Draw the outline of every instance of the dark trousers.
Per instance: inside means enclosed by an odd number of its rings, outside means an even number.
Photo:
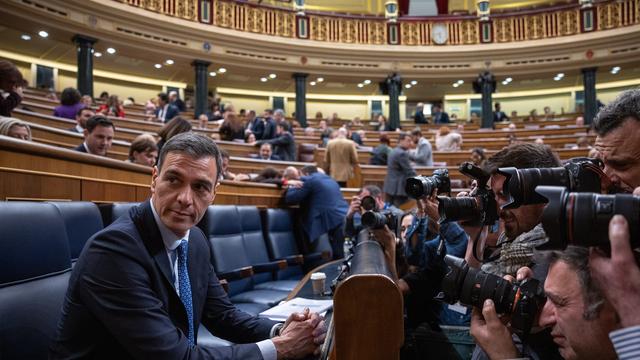
[[[344,257],[344,239],[343,226],[342,224],[331,230],[328,233],[333,255],[333,260],[340,259]]]
[[[337,182],[341,188],[346,187],[347,187],[347,182],[345,181],[337,181]]]

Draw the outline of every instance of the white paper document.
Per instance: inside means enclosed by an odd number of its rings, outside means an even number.
[[[287,319],[291,313],[295,312],[302,313],[305,308],[309,308],[311,312],[322,314],[333,307],[333,300],[316,300],[297,297],[287,302],[284,302],[259,314],[262,316],[277,321],[283,321]]]

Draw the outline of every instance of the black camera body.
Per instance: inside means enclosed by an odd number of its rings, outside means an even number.
[[[467,305],[482,308],[485,300],[490,299],[494,302],[497,314],[511,314],[511,327],[520,335],[528,335],[545,301],[544,293],[540,281],[533,279],[512,283],[498,276],[484,272],[478,269],[470,268],[464,259],[458,258],[447,254],[444,259],[449,269],[442,282],[443,300],[451,304],[458,302]]]
[[[556,249],[561,251],[569,245],[582,246],[586,247],[590,246],[609,247],[609,237],[608,233],[609,223],[613,216],[617,214],[623,215],[628,220],[631,246],[633,248],[640,246],[640,197],[629,194],[604,195],[593,193],[586,193],[570,192],[568,188],[552,186],[537,186],[535,191],[548,202],[542,214],[542,225],[549,240],[537,248],[543,250]]]
[[[405,185],[405,191],[410,198],[420,199],[426,196],[430,196],[436,187],[438,190],[438,194],[451,192],[451,187],[448,169],[444,168],[434,170],[433,175],[429,177],[423,176],[418,176],[407,179]]]
[[[476,180],[477,186],[473,196],[456,198],[438,197],[438,209],[440,216],[440,223],[455,221],[465,221],[479,225],[493,225],[498,218],[498,214],[497,205],[493,191],[486,188],[491,175],[471,162],[466,162],[461,164],[459,169],[463,174]]]
[[[513,167],[499,168],[497,173],[506,177],[502,190],[509,200],[502,208],[516,208],[523,205],[545,203],[546,199],[535,191],[537,185],[562,186],[573,192],[590,192],[601,193],[603,180],[608,182],[608,177],[604,174],[602,160],[587,158],[571,158],[563,167],[519,169]]]

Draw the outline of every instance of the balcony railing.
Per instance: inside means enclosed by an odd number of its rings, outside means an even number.
[[[433,29],[436,23],[440,37],[439,45],[470,45],[474,44],[515,42],[559,37],[623,27],[640,23],[640,0],[616,0],[596,2],[591,8],[582,9],[579,5],[573,4],[528,11],[492,15],[489,22],[482,22],[473,15],[416,18],[402,17],[395,23],[389,23],[383,17],[371,16],[352,16],[311,12],[301,16],[290,10],[237,0],[114,0],[151,11],[174,17],[240,31],[289,38],[297,38],[325,42],[372,45],[398,44],[411,46],[436,45]]]

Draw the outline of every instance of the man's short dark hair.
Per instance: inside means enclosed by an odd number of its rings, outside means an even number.
[[[589,249],[585,247],[573,246],[568,246],[564,251],[544,251],[534,255],[538,258],[539,263],[552,265],[558,261],[562,261],[570,267],[576,272],[580,285],[585,306],[584,307],[583,318],[586,320],[591,320],[596,318],[601,310],[605,300],[600,290],[592,279],[589,264]]]
[[[185,132],[177,135],[171,138],[162,148],[158,158],[158,170],[161,170],[166,155],[171,152],[178,152],[189,156],[195,159],[200,159],[204,157],[212,157],[215,159],[217,170],[215,180],[217,184],[222,166],[222,161],[220,151],[217,145],[211,138],[191,132]]]
[[[82,107],[81,109],[80,107],[76,113],[76,117],[77,117],[81,116],[83,111],[92,111],[93,113],[93,109],[92,109],[88,107]]]
[[[229,159],[230,157],[229,153],[227,153],[229,152],[223,149],[220,149],[220,155],[221,159]]]
[[[160,93],[157,95],[159,99],[165,103],[169,103],[169,96],[165,93]]]
[[[637,121],[640,121],[640,89],[635,89],[622,92],[616,99],[601,109],[593,120],[593,127],[598,135],[603,136],[622,125],[625,120],[631,118]]]
[[[98,126],[107,127],[112,127],[115,132],[115,127],[112,121],[102,115],[94,115],[87,120],[86,125],[86,130],[90,133],[92,133],[94,129]]]
[[[499,167],[514,167],[519,169],[532,168],[548,168],[561,166],[561,163],[556,153],[548,145],[529,143],[511,145],[498,152],[489,158],[485,166],[485,170],[490,173],[495,173]]]
[[[382,191],[379,186],[373,185],[367,185],[363,187],[360,192],[361,192],[365,190],[374,198],[379,197],[382,195]]]
[[[282,121],[278,123],[277,126],[281,127],[283,130],[287,132],[290,131],[290,125],[288,121]]]
[[[313,165],[308,165],[301,168],[300,172],[305,174],[310,175],[314,173],[317,173],[318,171],[317,167]]]
[[[403,140],[410,135],[406,132],[400,132],[399,134],[398,141],[402,141]]]
[[[422,134],[420,128],[417,127],[411,131],[411,135],[414,136],[422,137]]]
[[[69,106],[74,105],[80,102],[81,98],[81,96],[80,92],[76,89],[72,87],[69,87],[64,89],[61,95],[60,100],[61,104],[64,105]]]

